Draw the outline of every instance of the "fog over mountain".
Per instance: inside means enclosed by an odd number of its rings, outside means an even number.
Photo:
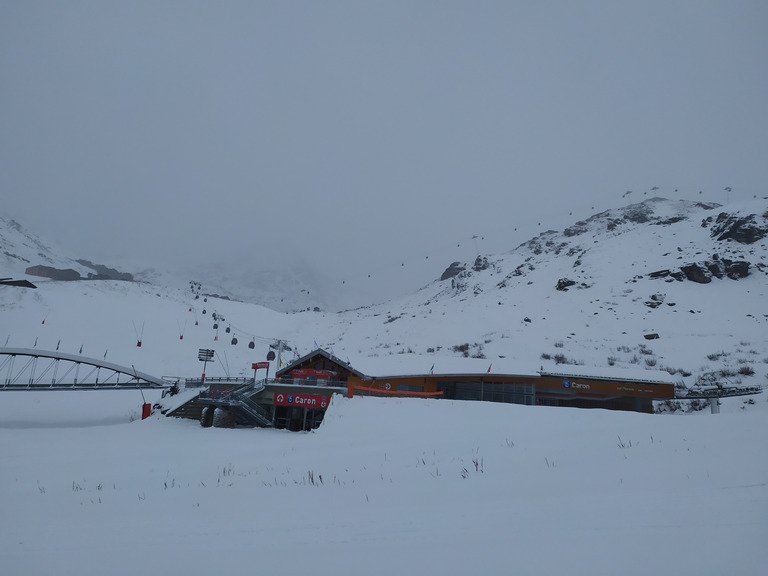
[[[3,212],[80,258],[95,262],[121,261],[131,271],[194,278],[227,293],[256,283],[290,293],[290,300],[269,297],[270,305],[332,309],[368,304],[412,291],[440,276],[445,263],[505,251],[547,228],[562,229],[597,212],[657,195],[676,200],[703,200],[727,204],[763,195],[768,177],[768,7],[761,1],[712,2],[652,0],[640,3],[571,2],[525,3],[491,0],[478,5],[462,2],[225,2],[193,0],[182,5],[142,1],[125,5],[77,0],[65,3],[0,1],[0,191]]]

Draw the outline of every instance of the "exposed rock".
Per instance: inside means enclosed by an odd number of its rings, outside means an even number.
[[[669,276],[671,274],[670,270],[660,270],[648,274],[649,278],[661,278]]]
[[[710,262],[706,262],[704,263],[709,271],[710,271],[712,275],[719,279],[723,278],[725,270],[725,266],[723,262],[719,261],[714,261]]]
[[[556,289],[560,291],[567,291],[569,287],[575,285],[576,282],[567,278],[562,278],[557,282]]]
[[[4,255],[10,258],[18,259],[19,260],[25,262],[30,263],[30,259],[29,261],[28,259],[9,252],[8,251],[4,251]]]
[[[728,240],[731,239],[739,243],[746,244],[751,244],[762,239],[768,235],[768,225],[761,226],[756,222],[756,218],[754,214],[740,218],[726,213],[722,213],[717,216],[716,222],[711,231],[711,237],[717,236],[718,241]]]
[[[643,303],[647,306],[653,309],[657,308],[659,306],[663,303],[665,299],[665,295],[660,293],[650,295],[650,300]]]
[[[699,263],[689,264],[681,267],[679,271],[661,270],[647,274],[649,278],[667,278],[668,282],[674,280],[681,281],[685,279],[704,284],[711,282],[712,277],[720,279],[727,277],[734,280],[747,277],[750,273],[751,263],[747,261],[733,261],[714,255],[712,260]],[[655,308],[658,304],[654,305],[655,299],[651,296],[651,302],[645,302],[645,305]]]
[[[584,221],[577,221],[572,227],[566,228],[563,232],[564,236],[571,237],[586,233],[588,229],[587,223]]]
[[[657,221],[652,224],[656,225],[670,225],[679,222],[687,220],[686,216],[674,216],[676,217],[671,217],[667,219]]]
[[[749,274],[750,263],[746,261],[738,261],[734,262],[727,260],[723,260],[726,266],[725,271],[727,277],[734,280],[747,277]]]
[[[654,213],[653,208],[649,203],[642,202],[644,203],[633,204],[624,210],[625,220],[636,223],[644,223],[648,222]]]
[[[224,295],[220,295],[216,293],[205,293],[204,296],[207,297],[216,298],[228,301],[232,299],[228,296]]]
[[[622,219],[616,218],[609,218],[606,226],[608,231],[613,231],[616,227],[624,222]]]
[[[455,276],[462,272],[467,268],[458,261],[451,264],[443,273],[440,278],[441,281],[446,280]]]
[[[488,261],[487,257],[478,256],[475,261],[472,268],[475,271],[479,271],[486,270],[490,265]]]
[[[695,263],[687,265],[681,267],[681,270],[687,279],[694,282],[705,284],[711,282],[712,276],[711,272],[705,267],[703,267]]]

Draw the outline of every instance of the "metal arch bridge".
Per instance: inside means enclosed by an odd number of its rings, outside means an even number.
[[[14,391],[29,390],[119,390],[142,389],[162,389],[170,387],[171,383],[134,369],[109,362],[62,352],[23,348],[0,348],[0,390]]]

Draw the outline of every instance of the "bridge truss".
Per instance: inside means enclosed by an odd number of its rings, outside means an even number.
[[[136,370],[132,367],[125,367],[113,363],[77,355],[35,349],[19,348],[0,348],[0,390],[35,390],[39,391],[52,390],[117,390],[140,389],[159,389],[168,388],[171,384],[161,379]]]

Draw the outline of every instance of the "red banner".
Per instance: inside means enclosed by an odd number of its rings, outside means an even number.
[[[269,362],[259,362],[257,363],[252,363],[252,369],[256,370],[259,369],[269,369]]]
[[[330,405],[331,396],[327,396],[316,394],[299,394],[280,392],[274,394],[273,404],[281,406],[295,406],[313,408],[325,409]]]

